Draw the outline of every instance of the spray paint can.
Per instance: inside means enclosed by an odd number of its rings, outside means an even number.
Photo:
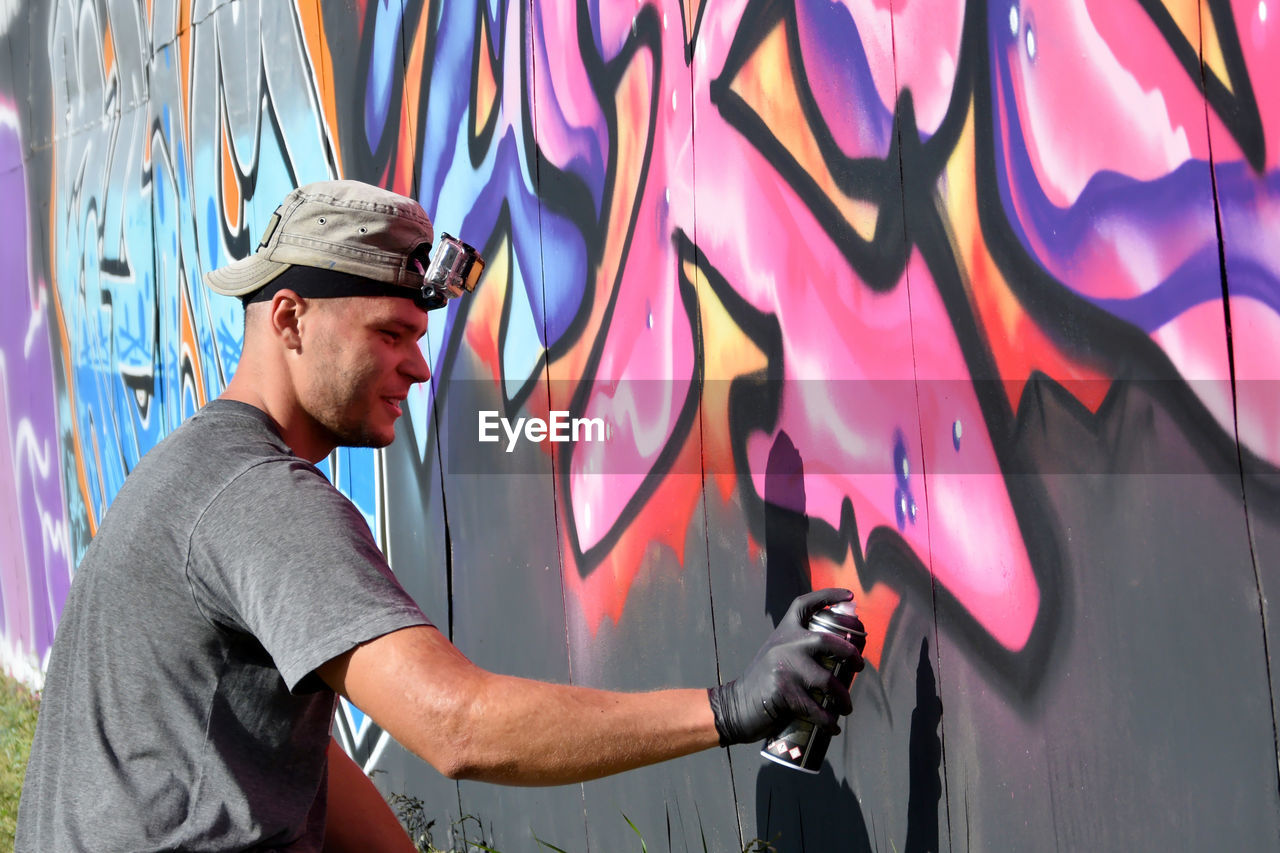
[[[813,723],[797,719],[774,737],[767,740],[760,753],[763,757],[789,768],[812,774],[819,772],[831,739],[830,735],[816,729]],[[852,601],[837,603],[814,614],[807,625],[808,630],[830,633],[840,636],[861,650],[865,647],[866,633],[863,625],[856,615],[856,604]],[[821,656],[817,661],[832,672],[841,684],[848,688],[853,680],[854,672],[848,661],[839,660],[829,656]],[[812,695],[825,706],[829,700],[825,695],[816,692]]]

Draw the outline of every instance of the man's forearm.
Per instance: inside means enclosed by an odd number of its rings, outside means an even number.
[[[640,693],[620,693],[485,674],[492,680],[477,693],[476,705],[460,724],[472,731],[460,731],[450,776],[514,785],[552,785],[587,780],[686,755],[719,744],[705,689],[679,689]]]
[[[719,739],[705,689],[679,689],[640,693],[621,693],[492,674],[473,665],[434,628],[409,628],[381,637],[320,668],[321,676],[387,730],[396,740],[448,776],[517,785],[554,785],[586,780],[684,755],[719,744]]]

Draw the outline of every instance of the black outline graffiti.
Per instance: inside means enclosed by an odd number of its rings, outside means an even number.
[[[1264,170],[1266,157],[1266,140],[1259,109],[1245,62],[1236,21],[1228,0],[1206,0],[1222,52],[1228,80],[1224,81],[1207,69],[1200,56],[1201,46],[1191,44],[1174,20],[1166,5],[1160,0],[1139,0],[1140,5],[1152,20],[1195,85],[1200,87],[1209,105],[1219,117],[1240,147],[1251,167],[1260,175]]]
[[[753,0],[748,6],[721,73],[712,83],[711,96],[726,121],[757,147],[806,204],[867,287],[882,292],[897,287],[912,248],[917,248],[934,278],[974,380],[998,380],[998,373],[965,293],[963,277],[935,199],[935,184],[958,141],[972,90],[964,85],[984,52],[985,39],[975,48],[973,29],[987,20],[971,3],[966,18],[955,90],[941,125],[927,144],[920,141],[910,91],[904,91],[895,110],[890,146],[885,158],[850,158],[843,154],[822,118],[804,72],[794,5],[780,0]],[[1064,623],[1065,577],[1061,568],[1058,523],[1047,511],[1043,487],[1032,477],[1004,478],[1042,600],[1027,643],[1016,653],[1000,645],[948,589],[934,582],[929,569],[897,531],[881,526],[869,530],[864,554],[852,500],[844,499],[838,528],[820,518],[811,518],[811,553],[839,562],[850,552],[864,585],[882,581],[933,605],[975,649],[975,657],[1017,690],[1034,694],[1059,627]],[[869,241],[859,235],[744,99],[732,91],[731,83],[761,42],[780,23],[784,26],[793,61],[792,73],[804,115],[824,161],[842,191],[879,207],[875,236]],[[739,377],[730,390],[730,431],[736,469],[747,472],[746,440],[753,431],[771,432],[776,424],[782,373],[780,331],[756,338],[751,329],[762,329],[763,319],[718,276],[707,275],[734,320],[770,358],[769,379]],[[974,389],[1002,471],[1033,471],[1013,440],[1015,420],[999,381],[975,381]],[[764,504],[749,478],[739,477],[739,489],[753,532],[763,532]]]
[[[495,79],[495,102],[489,106],[488,118],[482,126],[477,127],[475,121],[479,109],[477,88],[473,83],[478,79],[480,64],[480,45],[484,48],[489,67],[498,75],[501,71],[500,51],[496,50],[492,41],[492,34],[502,34],[502,23],[499,19],[490,26],[481,4],[477,4],[475,20],[470,80],[473,80],[469,100],[469,109],[472,119],[468,126],[469,131],[467,139],[471,165],[478,169],[491,146],[503,100],[503,90],[499,77]],[[504,7],[498,11],[501,16],[508,10]],[[482,38],[486,32],[490,34],[490,38]],[[424,121],[426,111],[422,110]]]
[[[967,3],[953,93],[938,131],[922,142],[909,89],[902,92],[895,106],[890,148],[883,159],[845,157],[824,122],[803,67],[794,4],[780,0],[752,0],[721,72],[712,84],[712,99],[725,119],[762,153],[802,199],[866,285],[876,291],[896,288],[912,247],[919,250],[942,298],[965,357],[1044,601],[1027,647],[1014,655],[996,644],[944,587],[930,586],[928,570],[892,529],[871,530],[865,557],[857,552],[857,520],[847,499],[838,530],[812,519],[821,552],[838,559],[851,543],[861,579],[897,581],[898,568],[919,596],[932,596],[978,647],[978,658],[1027,691],[1032,691],[1055,632],[1067,619],[1066,577],[1060,565],[1058,522],[1047,512],[1044,491],[1037,478],[1011,475],[1036,470],[1022,450],[1027,415],[1051,397],[1098,433],[1124,392],[1124,381],[1136,379],[1176,416],[1206,465],[1226,484],[1238,483],[1235,436],[1221,427],[1165,354],[1144,332],[1085,301],[1046,271],[1019,241],[1000,198],[996,156],[993,73],[998,73],[988,34],[988,4],[982,0]],[[937,183],[953,153],[971,108],[974,116],[979,219],[985,245],[1027,314],[1063,351],[1119,380],[1094,415],[1048,375],[1032,374],[1014,411],[1000,386],[999,370],[973,309],[936,200]],[[879,206],[876,235],[864,240],[748,103],[732,90],[732,81],[767,34],[782,23],[793,59],[792,75],[803,114],[825,164],[843,193]],[[1231,86],[1201,68],[1198,55],[1157,0],[1142,0],[1142,5],[1258,172],[1265,161],[1265,139],[1232,14],[1225,0],[1209,0]],[[749,402],[737,402],[730,419],[736,465],[745,471],[744,439],[754,429],[772,430],[777,401],[758,391]],[[755,531],[763,522],[763,504],[749,480],[740,483]],[[1272,466],[1247,448],[1238,448],[1246,470],[1270,470]],[[1275,510],[1280,490],[1266,502]],[[721,298],[733,304],[727,284]]]
[[[681,16],[681,22],[685,43],[684,57],[686,66],[691,65],[701,27],[702,22],[706,7],[706,0],[680,0]],[[688,7],[694,3],[698,4],[691,30],[688,23]]]

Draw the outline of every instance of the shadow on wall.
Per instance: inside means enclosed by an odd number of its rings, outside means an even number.
[[[859,801],[847,780],[838,780],[828,760],[817,775],[806,774],[766,761],[756,777],[756,836],[772,844],[781,853],[858,853],[873,849]],[[794,598],[812,590],[807,545],[808,525],[803,460],[785,432],[780,432],[770,451],[766,469],[765,498],[766,610],[776,627]],[[939,732],[942,710],[926,638],[922,639],[917,670],[916,705],[912,712],[909,745],[908,825],[903,853],[925,853],[939,850],[938,808],[942,791],[941,774],[942,747]]]
[[[929,642],[927,637],[922,639],[917,669],[916,706],[912,711],[909,741],[909,777],[908,822],[904,853],[922,853],[939,850],[939,804],[942,794],[940,769],[942,761],[942,742],[938,733],[941,724],[942,706],[929,654]]]
[[[757,776],[756,836],[773,844],[782,853],[805,851],[868,851],[872,849],[859,801],[847,781],[838,781],[828,760],[816,777],[766,761]],[[766,468],[765,493],[765,539],[766,567],[765,608],[775,626],[781,621],[794,597],[812,590],[807,544],[808,525],[803,460],[787,434],[781,431],[770,450]]]

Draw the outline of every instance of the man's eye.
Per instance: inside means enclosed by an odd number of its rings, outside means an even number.
[[[398,342],[400,338],[400,334],[394,330],[386,329],[380,329],[379,331],[389,342],[394,343]]]

